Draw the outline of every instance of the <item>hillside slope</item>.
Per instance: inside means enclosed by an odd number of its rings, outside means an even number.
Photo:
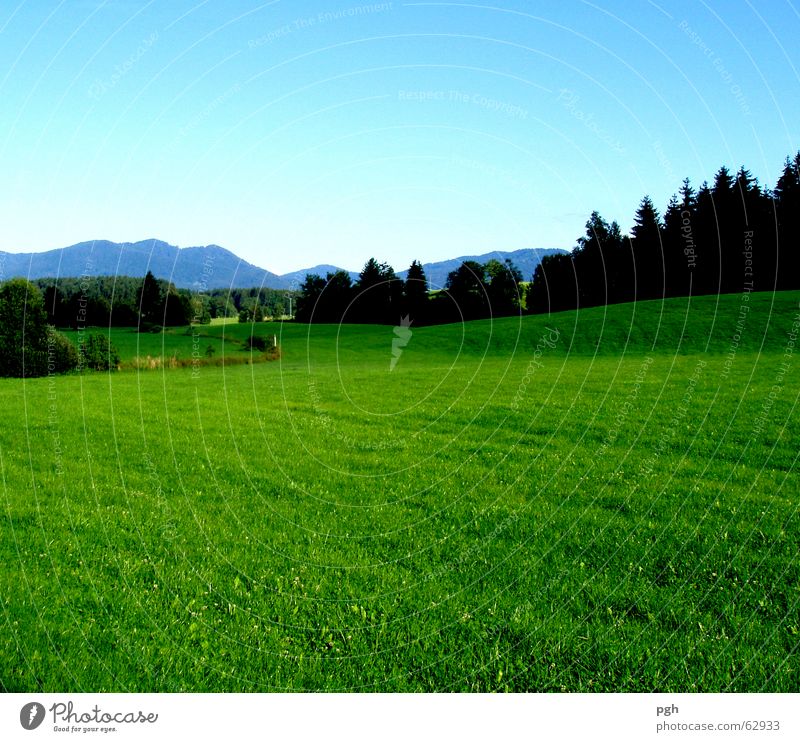
[[[500,356],[530,359],[538,350],[548,356],[641,356],[649,353],[684,355],[699,353],[724,354],[743,352],[785,352],[791,333],[800,330],[800,292],[752,293],[746,301],[742,295],[707,296],[625,304],[558,313],[417,328],[412,328],[411,339],[403,350],[403,365],[425,362],[433,357],[444,363],[456,362],[459,358]],[[319,362],[385,365],[392,352],[393,327],[376,325],[315,325],[264,323],[256,326],[257,334],[278,334],[286,362],[307,357]],[[208,328],[205,332],[215,336],[228,336],[240,340],[252,331],[252,325],[235,324]]]

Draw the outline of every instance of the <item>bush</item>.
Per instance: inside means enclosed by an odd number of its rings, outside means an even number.
[[[90,333],[79,348],[80,367],[95,370],[109,371],[116,370],[120,362],[119,354],[107,335],[96,333]]]
[[[262,352],[266,351],[268,347],[267,339],[264,337],[251,335],[246,342],[246,347],[251,350]]]
[[[79,358],[78,351],[66,336],[56,331],[54,327],[51,326],[47,328],[47,370],[48,374],[55,373],[65,373],[73,370],[77,368],[79,364]]]
[[[18,278],[7,281],[0,288],[0,376],[26,378],[47,374],[47,319],[42,295],[38,288],[25,279]]]

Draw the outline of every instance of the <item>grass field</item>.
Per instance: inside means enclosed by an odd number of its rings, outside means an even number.
[[[213,357],[218,358],[226,353],[235,357],[249,353],[241,342],[229,342],[225,348],[224,339],[209,326],[199,325],[195,327],[168,328],[163,331],[155,333],[147,332],[140,333],[134,328],[111,328],[110,335],[114,346],[119,352],[123,367],[128,366],[136,359],[177,357],[181,359],[190,360],[195,352],[201,358],[206,358],[206,352],[210,347]],[[60,330],[77,346],[80,341],[80,332],[73,330]],[[106,328],[87,330],[83,333],[96,332],[108,335],[110,331]],[[224,325],[220,324],[213,329],[221,330]],[[241,341],[246,338],[242,334]]]
[[[235,366],[0,381],[0,605],[0,687],[8,691],[257,691],[282,690],[485,691],[800,691],[799,359],[793,340],[800,330],[800,293],[672,300],[518,319],[416,329],[391,372],[393,328],[262,324],[257,332],[278,335],[283,357],[277,362]],[[149,337],[113,335],[124,359],[143,354],[140,342],[190,355],[192,338],[181,330]],[[228,323],[202,329],[218,353],[239,353],[250,326]]]

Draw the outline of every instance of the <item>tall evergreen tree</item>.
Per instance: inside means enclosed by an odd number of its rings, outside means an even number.
[[[663,220],[662,241],[664,256],[665,280],[665,296],[674,296],[673,290],[676,283],[681,262],[681,246],[682,210],[677,195],[673,194],[665,210]]]
[[[606,267],[602,248],[607,240],[609,225],[596,211],[591,214],[586,224],[586,232],[584,236],[579,238],[577,246],[573,251],[573,260],[575,265],[578,282],[578,307],[588,307],[600,305],[607,303],[609,298],[609,272]]]
[[[139,306],[140,327],[150,325],[163,324],[163,305],[161,289],[158,282],[155,278],[151,271],[148,271],[142,283]]]
[[[362,270],[356,283],[353,310],[355,321],[374,324],[398,324],[403,308],[402,303],[403,283],[396,275],[392,267],[386,263],[379,263],[375,258],[370,258]]]
[[[689,178],[685,178],[679,192],[681,197],[680,202],[682,209],[690,212],[694,210],[696,206],[696,195]]]
[[[695,290],[695,295],[717,293],[720,289],[720,262],[719,233],[717,227],[717,214],[711,190],[705,180],[697,191],[696,204],[694,212],[696,225],[694,230],[696,237],[695,243],[697,254],[697,262]]]
[[[420,262],[415,260],[409,268],[403,288],[403,316],[408,316],[415,326],[420,326],[427,323],[429,319],[429,302],[427,278]]]
[[[735,191],[735,180],[726,166],[722,166],[716,173],[712,190],[712,196],[716,221],[719,274],[719,289],[722,293],[743,291],[743,280],[741,267],[742,238],[742,215],[741,202]]]
[[[696,195],[688,177],[683,182],[679,191],[679,197],[673,196],[665,213],[663,234],[666,296],[686,296],[697,292],[695,272],[697,268],[696,223]]]
[[[691,273],[695,264],[694,242],[692,230],[692,213],[677,196],[673,195],[664,214],[663,241],[665,277],[665,294],[669,297],[689,295],[691,288]]]
[[[736,283],[752,282],[754,290],[775,290],[777,286],[777,243],[773,201],[761,188],[758,182],[747,169],[741,167],[736,176],[734,184],[734,197],[739,213],[738,224],[739,236],[739,246],[737,260],[733,262],[732,270],[736,270]],[[742,290],[736,286],[731,278],[732,290]]]
[[[632,229],[632,242],[636,275],[636,299],[655,299],[664,297],[664,260],[662,248],[662,227],[659,214],[649,196],[644,196],[634,216],[634,225]]]
[[[783,171],[776,185],[774,194],[777,217],[777,260],[778,288],[783,289],[800,289],[800,152],[792,159],[787,157]]]
[[[616,222],[609,223],[600,216],[598,212],[593,212],[586,224],[586,234],[578,240],[578,244],[572,254],[578,286],[578,307],[596,306],[617,301],[626,301],[633,297],[633,280],[627,274],[626,252],[619,226]]]

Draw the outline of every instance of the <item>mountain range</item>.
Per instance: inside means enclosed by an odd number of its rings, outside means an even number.
[[[297,289],[308,274],[324,275],[341,269],[332,265],[321,265],[281,275],[266,270],[241,259],[230,251],[217,245],[180,248],[156,239],[119,243],[102,240],[96,240],[38,253],[12,253],[0,251],[0,280],[19,276],[31,279],[39,278],[119,275],[143,277],[149,269],[156,278],[169,280],[178,287],[196,290],[209,290],[217,288],[246,288],[262,286],[277,289]],[[445,261],[422,264],[433,289],[443,286],[450,271],[454,270],[466,259],[484,262],[490,259],[512,260],[521,271],[526,281],[530,279],[536,267],[544,256],[564,251],[558,250],[524,249],[511,252],[493,252],[477,256],[464,256]],[[355,281],[358,273],[348,272]],[[406,270],[397,275],[405,278]]]

